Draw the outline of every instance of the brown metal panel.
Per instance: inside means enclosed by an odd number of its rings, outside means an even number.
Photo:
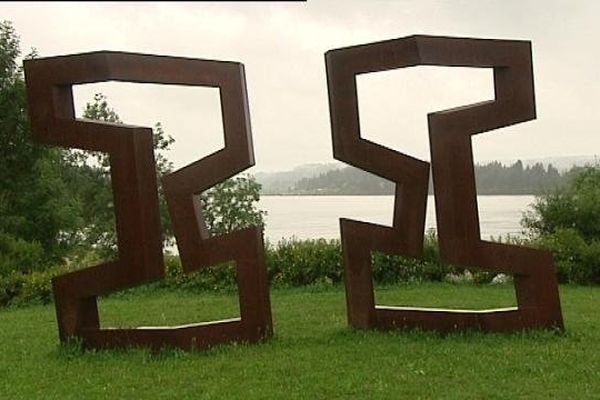
[[[253,227],[210,239],[199,208],[194,202],[194,196],[254,164],[244,68],[240,63],[115,52],[95,52],[24,61],[30,117],[34,141],[66,147],[108,152],[110,160],[118,245],[118,260],[55,277],[53,284],[60,340],[79,336],[87,348],[105,348],[125,346],[150,346],[154,350],[167,345],[188,349],[202,349],[216,344],[234,341],[255,342],[272,336],[272,325],[262,231],[262,227]],[[118,81],[217,87],[220,91],[225,142],[224,148],[165,177],[165,190],[184,269],[189,272],[225,261],[234,261],[237,265],[241,318],[236,321],[219,321],[183,327],[100,329],[96,297],[164,278],[164,269],[152,130],[147,128],[75,119],[71,85],[107,81]]]
[[[348,318],[350,325],[357,328],[419,328],[445,332],[468,329],[503,331],[538,327],[563,329],[563,323],[554,264],[551,255],[547,252],[510,245],[481,241],[480,233],[471,141],[471,135],[534,119],[536,115],[530,42],[523,41],[458,38],[416,35],[398,39],[332,50],[325,55],[327,73],[333,148],[335,158],[390,180],[396,184],[393,226],[389,227],[344,219],[340,220]],[[494,68],[495,100],[428,114],[430,144],[440,252],[443,261],[486,271],[514,274],[518,307],[514,309],[472,311],[379,307],[375,305],[371,266],[371,251],[377,251],[417,258],[422,257],[429,164],[361,138],[355,75],[407,67],[417,65],[431,65]]]

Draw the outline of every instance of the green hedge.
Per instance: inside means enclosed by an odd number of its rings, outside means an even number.
[[[266,254],[269,277],[272,287],[340,284],[343,279],[340,241],[320,239],[310,240],[292,240],[283,240],[275,245],[267,243]],[[387,284],[419,281],[466,280],[478,283],[490,283],[496,274],[484,272],[468,272],[463,268],[445,265],[440,262],[436,237],[430,232],[425,238],[423,259],[419,260],[388,255],[378,252],[372,254],[373,277],[375,284]],[[528,242],[522,239],[504,238],[505,242],[523,245],[532,244],[554,251],[560,282],[600,283],[600,242],[589,245],[572,232],[564,231],[543,242]],[[0,277],[0,306],[15,305],[31,302],[48,302],[52,300],[50,278],[68,271],[98,263],[98,259],[92,255],[68,266],[54,267],[47,270],[28,273],[14,271]],[[164,280],[132,290],[153,290],[157,288],[198,291],[211,290],[236,290],[235,266],[232,262],[190,274],[183,274],[178,256],[165,255],[166,275]]]
[[[339,284],[343,278],[343,269],[341,263],[341,245],[339,240],[314,239],[302,240],[291,239],[280,241],[276,246],[267,242],[266,251],[268,272],[271,285],[277,287]],[[416,281],[442,281],[448,273],[462,273],[462,270],[440,264],[435,235],[431,233],[425,237],[423,261],[374,252],[372,256],[373,278],[375,283],[382,284]],[[167,277],[159,286],[197,290],[227,290],[235,287],[235,269],[233,264],[229,263],[191,274],[183,274],[178,257],[166,256]]]
[[[0,306],[17,305],[32,303],[49,303],[52,299],[52,290],[51,279],[68,271],[66,267],[62,266],[60,267],[53,267],[44,271],[36,271],[29,273],[25,273],[18,271],[14,271],[4,276],[0,276]]]
[[[266,254],[269,277],[272,286],[332,285],[340,283],[343,278],[341,262],[341,248],[339,240],[293,240],[283,240],[276,245],[266,243]],[[16,270],[0,276],[0,306],[15,305],[31,302],[41,302],[46,303],[52,301],[51,279],[67,271],[95,264],[100,261],[94,256],[89,256],[84,260],[80,260],[67,266],[55,267],[42,271],[28,273]],[[438,263],[437,247],[434,236],[430,234],[425,241],[425,255],[422,261],[377,253],[373,253],[373,275],[375,283],[390,283],[406,281],[442,280],[447,273],[454,270]],[[183,274],[178,256],[165,255],[166,279],[136,290],[152,290],[156,288],[167,288],[177,290],[234,290],[236,286],[235,264],[227,263],[190,274]]]
[[[35,270],[39,268],[43,269],[47,266],[44,262],[44,250],[40,243],[36,242],[29,242],[0,231],[0,276],[4,276],[10,274],[16,269],[21,272],[27,273]]]
[[[537,239],[536,243],[538,247],[544,248],[552,252],[557,268],[557,276],[560,283],[593,284],[600,284],[600,240],[585,240],[575,229],[567,228],[558,228],[553,233]]]

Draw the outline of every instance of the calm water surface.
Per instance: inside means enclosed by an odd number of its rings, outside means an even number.
[[[339,217],[350,218],[390,226],[392,222],[393,208],[393,196],[262,196],[259,205],[261,209],[267,211],[265,237],[271,241],[275,242],[283,238],[289,238],[293,236],[303,239],[310,238],[339,238]],[[504,235],[509,234],[518,236],[521,232],[520,221],[523,213],[534,200],[534,196],[478,196],[479,213],[482,239],[488,239],[492,236]],[[433,196],[428,197],[426,224],[427,228],[435,228],[435,209]]]

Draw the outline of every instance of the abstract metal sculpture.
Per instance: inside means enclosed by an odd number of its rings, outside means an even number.
[[[478,215],[471,140],[472,135],[534,119],[535,106],[530,42],[422,36],[409,37],[333,50],[326,53],[326,62],[334,157],[396,183],[393,227],[388,227],[345,219],[340,219],[345,276],[347,311],[350,325],[357,328],[417,328],[444,332],[467,329],[479,329],[487,331],[505,331],[538,327],[563,329],[563,325],[556,276],[552,256],[543,251],[481,240]],[[431,65],[493,68],[495,91],[494,100],[429,114],[428,121],[440,251],[443,262],[489,271],[513,274],[518,307],[492,310],[460,310],[387,307],[375,305],[371,268],[371,251],[377,251],[417,258],[422,254],[429,171],[429,164],[361,138],[355,76],[360,74],[419,65]]]
[[[249,167],[254,163],[244,69],[241,63],[169,57],[116,52],[96,52],[90,53],[24,61],[33,138],[38,142],[81,149],[108,152],[110,160],[118,245],[118,260],[62,275],[53,280],[60,340],[64,341],[71,337],[79,337],[86,348],[106,348],[128,346],[146,346],[157,349],[167,345],[186,349],[202,349],[212,345],[233,341],[255,342],[273,335],[262,233],[261,227],[253,227],[218,237],[209,237],[200,209],[194,201],[194,195]],[[164,269],[152,130],[147,128],[111,124],[75,119],[72,85],[103,81],[115,81],[216,87],[220,88],[225,145],[223,149],[177,171],[164,178],[165,189],[184,270],[189,272],[230,260],[236,261],[240,301],[240,318],[172,327],[100,328],[97,301],[97,296],[129,288],[164,278]]]

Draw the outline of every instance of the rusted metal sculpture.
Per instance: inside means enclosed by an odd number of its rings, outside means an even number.
[[[78,336],[86,348],[107,348],[129,346],[146,346],[157,349],[167,345],[185,349],[202,349],[212,345],[233,341],[255,342],[273,335],[262,232],[261,227],[253,227],[218,237],[209,237],[200,208],[194,200],[194,195],[253,165],[254,161],[244,70],[243,64],[238,63],[115,52],[90,53],[25,61],[25,68],[31,124],[34,140],[43,143],[81,149],[108,152],[110,160],[118,245],[118,260],[59,276],[53,280],[60,340]],[[225,145],[223,149],[177,171],[164,178],[165,189],[184,270],[189,272],[230,260],[236,261],[240,301],[240,318],[174,327],[101,328],[98,315],[97,296],[129,288],[163,278],[165,273],[163,259],[152,130],[148,128],[112,124],[75,119],[72,85],[98,82],[115,81],[216,87],[220,88]]]
[[[486,331],[506,331],[537,327],[562,329],[563,325],[555,270],[552,257],[548,252],[481,240],[478,215],[471,140],[472,135],[534,119],[535,105],[530,42],[422,36],[413,36],[404,38],[333,50],[326,53],[326,62],[334,157],[396,183],[393,227],[388,227],[345,219],[340,220],[348,318],[351,327],[368,329],[417,328],[444,332],[468,329],[478,329]],[[418,258],[422,254],[429,171],[429,164],[361,138],[355,77],[359,74],[389,70],[419,65],[429,65],[494,68],[495,100],[428,114],[428,120],[440,253],[443,262],[489,271],[513,274],[518,307],[492,310],[464,310],[387,307],[375,305],[371,268],[371,252],[376,251]]]

